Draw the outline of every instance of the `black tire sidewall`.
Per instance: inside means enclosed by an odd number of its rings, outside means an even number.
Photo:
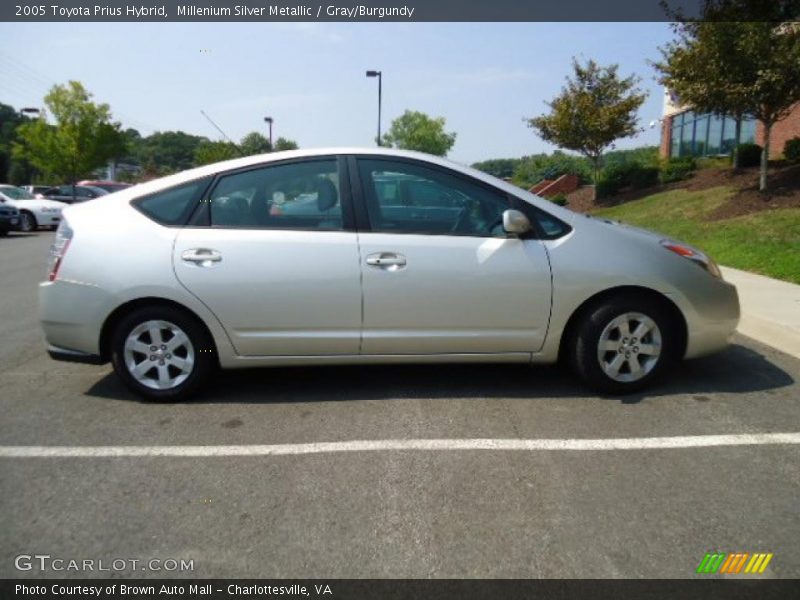
[[[164,306],[140,308],[125,316],[117,325],[112,336],[111,345],[111,362],[116,373],[131,390],[150,401],[168,402],[185,400],[200,391],[217,367],[217,362],[212,341],[202,325],[193,317],[178,309]],[[167,390],[156,390],[143,385],[132,376],[125,365],[124,354],[125,341],[132,330],[142,323],[151,320],[163,320],[173,323],[184,331],[189,338],[194,348],[195,358],[194,367],[188,378],[177,387]]]
[[[675,360],[677,353],[677,344],[676,326],[668,310],[663,305],[648,298],[641,299],[621,297],[608,300],[589,311],[577,328],[572,351],[572,363],[575,370],[584,381],[592,388],[603,393],[616,394],[624,394],[636,392],[649,385],[660,376]],[[614,318],[629,312],[641,313],[653,319],[660,329],[662,340],[661,354],[654,368],[642,379],[632,382],[621,382],[611,379],[603,370],[597,357],[597,350],[600,336],[605,328]]]

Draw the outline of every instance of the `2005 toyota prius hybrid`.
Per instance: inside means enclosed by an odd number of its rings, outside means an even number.
[[[387,149],[333,149],[276,153],[224,162],[180,173],[65,209],[51,253],[48,280],[40,284],[40,318],[53,359],[99,363],[111,361],[122,381],[144,397],[161,400],[181,399],[198,390],[218,366],[225,368],[354,363],[483,362],[548,363],[566,359],[585,383],[603,393],[626,393],[645,387],[679,358],[697,357],[724,348],[737,323],[740,311],[735,287],[723,281],[715,263],[698,249],[639,229],[570,212],[489,175],[427,155]]]

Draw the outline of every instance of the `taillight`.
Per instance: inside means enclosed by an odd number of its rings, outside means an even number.
[[[58,272],[73,236],[73,231],[66,220],[62,220],[58,227],[54,241],[50,249],[48,263],[49,281],[54,281],[57,277]]]
[[[722,275],[716,263],[709,257],[700,251],[681,243],[671,240],[662,240],[661,245],[668,250],[684,258],[688,259],[702,268],[715,277],[722,279]]]

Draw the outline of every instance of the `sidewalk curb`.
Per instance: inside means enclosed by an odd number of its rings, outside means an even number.
[[[800,285],[774,279],[760,275],[727,267],[721,267],[725,280],[737,287],[741,308],[741,316],[737,331],[742,334],[800,359]]]

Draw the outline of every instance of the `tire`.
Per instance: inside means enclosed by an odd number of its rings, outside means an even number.
[[[583,382],[596,391],[609,394],[629,394],[647,387],[675,362],[678,349],[677,325],[668,310],[660,303],[649,298],[638,298],[622,296],[607,300],[587,312],[577,326],[570,350],[572,366]]]
[[[204,328],[196,319],[180,309],[166,306],[143,307],[130,313],[121,320],[115,329],[111,341],[111,359],[115,372],[130,389],[148,400],[165,402],[185,400],[200,390],[216,369],[218,365],[212,340]]]
[[[20,225],[19,230],[26,233],[36,231],[37,227],[37,222],[33,214],[29,212],[25,211],[20,211]]]
[[[4,237],[8,235],[8,230],[4,229],[0,229],[0,237]]]

